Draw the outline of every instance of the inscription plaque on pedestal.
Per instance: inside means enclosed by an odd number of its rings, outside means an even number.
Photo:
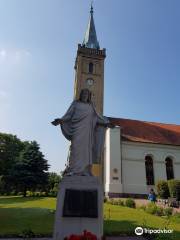
[[[82,190],[70,189],[66,189],[65,194],[63,210],[63,217],[78,217],[97,218],[98,216],[98,197],[97,190]]]

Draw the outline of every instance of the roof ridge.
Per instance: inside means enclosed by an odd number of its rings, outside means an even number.
[[[135,121],[147,123],[155,124],[168,125],[175,126],[179,126],[180,128],[180,124],[166,123],[157,122],[149,121],[140,120],[136,119],[122,118],[112,117],[108,117],[111,118],[119,120],[118,119],[126,120]]]

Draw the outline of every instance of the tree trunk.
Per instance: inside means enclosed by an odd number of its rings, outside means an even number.
[[[27,188],[25,187],[24,186],[23,197],[26,197],[26,194]]]

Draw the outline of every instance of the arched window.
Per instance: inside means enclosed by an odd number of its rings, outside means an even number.
[[[173,163],[172,159],[169,157],[168,157],[165,159],[166,169],[167,180],[174,179]]]
[[[93,63],[89,63],[89,73],[93,73]]]
[[[153,160],[151,156],[147,155],[145,158],[145,163],[146,177],[146,181],[147,185],[154,185],[154,175],[153,164]]]

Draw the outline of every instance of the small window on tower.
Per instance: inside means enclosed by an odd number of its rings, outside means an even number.
[[[93,73],[93,63],[89,63],[89,73]]]

